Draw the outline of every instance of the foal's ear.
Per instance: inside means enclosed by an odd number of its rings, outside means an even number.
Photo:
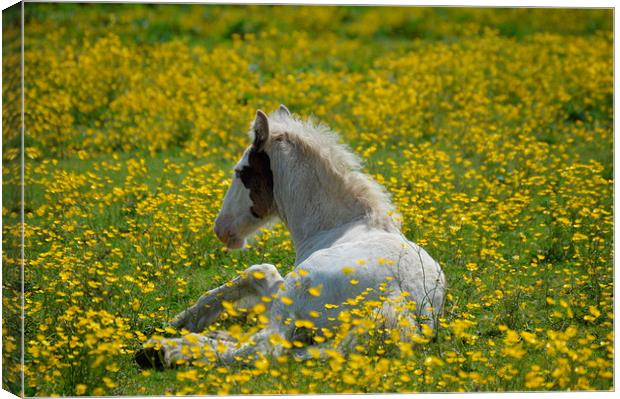
[[[256,115],[252,128],[254,132],[254,138],[253,147],[257,149],[257,150],[261,150],[267,140],[269,136],[269,128],[267,115],[261,110],[257,110]]]
[[[277,111],[276,112],[280,115],[284,117],[290,117],[291,115],[290,111],[288,109],[285,105],[281,104],[280,105]]]

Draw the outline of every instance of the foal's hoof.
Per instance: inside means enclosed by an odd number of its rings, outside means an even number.
[[[141,369],[150,369],[152,368],[160,371],[164,370],[164,353],[163,349],[157,350],[153,348],[143,348],[135,352],[134,359]]]

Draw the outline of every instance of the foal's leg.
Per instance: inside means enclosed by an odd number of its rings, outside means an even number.
[[[252,336],[249,342],[242,345],[230,341],[218,339],[204,335],[191,333],[179,338],[170,338],[150,339],[135,357],[136,362],[143,368],[154,368],[161,370],[174,367],[181,364],[192,364],[197,365],[215,363],[227,366],[234,364],[250,363],[256,360],[260,353],[264,356],[278,356],[284,349],[278,345],[273,345],[269,342],[269,338],[275,331],[271,329],[266,328],[259,331]]]
[[[222,301],[239,302],[248,307],[262,296],[269,296],[277,290],[283,279],[275,267],[270,264],[252,265],[240,275],[227,283],[208,292],[199,298],[197,303],[175,316],[171,324],[178,329],[186,329],[191,332],[200,332],[215,321],[223,309]]]
[[[174,367],[182,363],[190,363],[198,361],[209,362],[217,361],[217,350],[222,346],[227,349],[231,343],[203,335],[193,333],[177,338],[150,338],[143,347],[135,353],[134,359],[140,367],[144,369],[153,368],[160,370]]]
[[[135,355],[135,360],[141,367],[162,369],[176,365],[179,361],[192,362],[201,361],[205,362],[218,360],[226,364],[232,359],[236,343],[225,331],[208,332],[204,334],[195,334],[202,331],[215,320],[223,310],[222,301],[237,302],[245,307],[249,307],[263,296],[270,296],[276,291],[283,280],[275,267],[270,264],[252,265],[240,275],[229,282],[206,293],[192,306],[177,315],[171,324],[178,329],[185,329],[193,333],[177,338],[168,338],[150,339]],[[261,343],[266,340],[260,339]],[[264,305],[269,306],[270,302]],[[242,352],[249,349],[245,348]]]

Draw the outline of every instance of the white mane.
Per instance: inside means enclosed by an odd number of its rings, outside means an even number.
[[[361,159],[350,150],[348,146],[339,142],[339,136],[326,125],[309,120],[301,120],[288,115],[275,112],[269,116],[271,135],[271,142],[286,141],[292,144],[301,154],[305,160],[311,160],[316,177],[322,183],[321,187],[329,188],[332,198],[323,198],[327,201],[337,201],[353,202],[352,207],[362,214],[370,226],[392,232],[400,230],[400,216],[396,211],[386,190],[369,176],[361,171],[362,165]],[[322,204],[322,209],[326,208],[328,204]],[[288,165],[290,169],[297,165]]]

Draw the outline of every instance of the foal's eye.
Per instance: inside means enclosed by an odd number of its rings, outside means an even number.
[[[235,169],[234,172],[235,177],[240,179],[241,177],[241,173],[240,171]]]

